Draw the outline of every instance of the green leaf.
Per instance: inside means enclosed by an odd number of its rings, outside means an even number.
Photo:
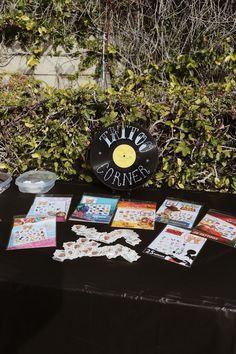
[[[191,105],[189,109],[191,110],[189,111],[194,111],[199,109],[199,105]]]
[[[182,166],[183,165],[183,161],[179,158],[177,158],[177,162],[178,166]]]
[[[27,64],[29,67],[33,67],[37,65],[39,63],[39,59],[37,58],[33,55],[32,55],[27,62]]]
[[[0,169],[5,170],[7,170],[9,166],[8,165],[7,163],[0,163]]]
[[[127,72],[130,79],[133,79],[134,77],[134,72],[132,70],[128,69]]]
[[[90,176],[85,176],[85,178],[84,178],[86,182],[91,183],[93,180],[94,179]]]
[[[38,28],[38,31],[41,36],[45,35],[47,33],[47,29],[43,26],[42,26]]]
[[[26,127],[30,128],[34,127],[34,124],[26,122],[24,123]]]
[[[41,155],[38,153],[34,153],[30,156],[32,156],[32,158],[39,159],[41,159]]]
[[[110,46],[109,45],[107,50],[109,54],[113,54],[117,53],[117,51],[115,47]]]
[[[160,171],[161,172],[156,173],[155,176],[157,180],[160,179],[162,179],[164,177],[164,173]]]
[[[208,152],[208,156],[211,158],[215,157],[214,156],[211,150],[209,149],[206,151]]]

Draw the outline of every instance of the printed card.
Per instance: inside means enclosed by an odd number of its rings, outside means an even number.
[[[27,215],[27,216],[40,217],[45,217],[56,216],[56,221],[58,222],[62,222],[66,221],[66,219],[69,209],[72,197],[73,196],[62,195],[64,196],[54,195],[37,195],[35,198],[33,203]]]
[[[194,229],[191,231],[195,234],[227,245],[232,247],[236,247],[236,217],[232,216],[213,210],[209,210],[207,213]]]
[[[175,198],[167,198],[160,207],[157,211],[156,216],[156,221],[159,222],[185,228],[191,229],[197,217],[202,206],[203,205],[187,201],[174,199]]]
[[[116,212],[112,223],[112,227],[130,228],[141,229],[154,230],[155,224],[156,203],[152,202],[144,201],[137,201],[121,200],[118,204]]]
[[[207,240],[199,236],[194,235],[188,230],[181,228],[173,226],[167,225],[164,229],[144,251],[146,253],[168,261],[182,265],[190,268],[192,264],[195,259],[206,241]]]
[[[50,218],[42,217],[15,217],[14,220],[12,229],[7,250],[11,250],[31,248],[52,247],[56,246],[56,220],[55,216]]]
[[[115,196],[114,197],[106,196],[98,196],[90,194],[84,194],[80,202],[74,211],[69,219],[70,220],[89,222],[100,223],[104,223],[109,224],[111,220],[117,205],[119,197]]]

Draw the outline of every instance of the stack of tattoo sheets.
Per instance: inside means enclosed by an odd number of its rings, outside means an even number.
[[[26,248],[56,247],[56,222],[65,222],[67,217],[72,197],[73,196],[62,195],[47,195],[45,194],[36,196],[30,209],[26,216],[14,216],[13,224],[7,250],[14,250]]]

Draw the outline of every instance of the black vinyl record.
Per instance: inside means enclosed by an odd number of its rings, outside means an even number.
[[[141,186],[147,182],[152,176],[156,170],[158,162],[158,149],[155,140],[147,130],[136,124],[122,125],[113,124],[104,129],[96,135],[92,143],[90,153],[90,160],[91,166],[97,178],[104,184],[114,190],[131,190]]]

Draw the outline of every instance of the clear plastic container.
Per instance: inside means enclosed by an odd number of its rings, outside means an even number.
[[[49,191],[55,184],[56,178],[57,180],[57,176],[55,173],[48,171],[42,170],[38,170],[40,171],[29,171],[24,173],[18,177],[17,177],[15,182],[21,192],[28,193],[45,193]]]
[[[2,172],[0,172],[0,194],[4,192],[8,187],[9,189],[10,184],[12,180],[12,178],[9,174]]]

